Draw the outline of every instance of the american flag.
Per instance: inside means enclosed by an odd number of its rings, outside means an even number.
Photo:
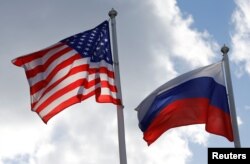
[[[119,97],[117,97],[117,88],[114,81],[115,81],[110,41],[109,26],[108,21],[104,21],[104,22],[92,29],[69,37],[47,48],[41,50],[12,60],[12,63],[25,69],[26,76],[30,87],[31,105],[31,109],[38,114],[45,123],[46,123],[54,116],[66,108],[76,103],[78,103],[94,95],[95,95],[96,101],[100,103],[112,103],[117,105],[121,105],[121,101]]]

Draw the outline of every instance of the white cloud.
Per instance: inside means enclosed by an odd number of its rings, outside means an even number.
[[[236,6],[237,6],[232,16],[232,22],[234,27],[233,29],[231,38],[232,42],[232,61],[236,63],[238,66],[238,71],[241,75],[245,72],[249,74],[250,74],[250,57],[249,53],[250,35],[250,10],[249,12],[250,5],[250,1],[248,0],[235,0]]]
[[[185,71],[178,68],[181,68],[187,70],[198,66],[202,66],[211,63],[215,56],[215,52],[218,48],[218,45],[206,31],[202,32],[191,28],[192,23],[194,21],[191,16],[184,18],[180,9],[177,5],[176,0],[171,0],[167,1],[163,0],[149,0],[155,16],[154,29],[151,34],[152,42],[148,45],[150,45],[151,54],[154,58],[154,69],[156,73],[152,79],[152,88],[155,88],[170,79],[178,75],[178,71]],[[143,163],[149,164],[166,163],[184,164],[191,160],[192,153],[188,145],[189,142],[206,146],[208,142],[209,135],[205,131],[204,125],[195,125],[178,129],[178,128],[168,131],[161,136],[158,140],[148,147],[143,143],[134,144],[138,147],[145,147],[140,155],[144,155]],[[130,146],[129,151],[135,151],[136,148],[131,148],[132,138],[128,143]],[[134,155],[132,160],[139,161]],[[163,149],[165,153],[161,153]]]
[[[149,148],[145,149],[145,155],[148,159],[148,163],[145,164],[149,164],[154,163],[156,164],[161,163],[167,163],[184,164],[188,162],[186,161],[192,157],[192,153],[189,148],[187,140],[185,140],[181,137],[179,132],[176,130],[174,131],[170,131],[166,133],[155,142],[157,143],[153,143]],[[164,153],[161,152],[164,150]]]
[[[215,56],[215,52],[218,48],[218,45],[209,34],[207,31],[201,32],[196,29],[190,27],[194,21],[191,15],[188,15],[185,19],[180,9],[177,5],[177,0],[171,0],[167,1],[163,0],[157,0],[152,2],[154,9],[154,11],[158,18],[160,22],[159,26],[161,26],[160,30],[161,38],[164,38],[162,49],[165,49],[166,54],[170,55],[173,58],[178,58],[185,61],[182,63],[188,63],[189,67],[200,66],[205,65],[210,63]]]
[[[184,128],[181,128],[180,131],[183,137],[187,137],[191,142],[205,146],[207,146],[208,142],[209,132],[208,134],[205,130],[205,125],[203,124],[199,124],[201,125],[191,125]]]
[[[118,20],[118,29],[119,50],[121,65],[121,75],[123,95],[126,104],[124,109],[127,146],[127,151],[128,163],[142,163],[149,164],[168,163],[183,164],[192,159],[192,153],[189,147],[190,141],[196,144],[206,145],[208,137],[201,126],[192,126],[181,129],[174,129],[165,133],[155,143],[148,147],[142,138],[142,134],[139,129],[135,111],[133,110],[140,100],[149,91],[153,89],[187,69],[207,64],[213,60],[215,49],[218,49],[217,43],[211,37],[207,31],[201,32],[196,29],[190,28],[194,21],[191,15],[184,18],[180,9],[177,5],[176,0],[148,0],[147,4],[132,0],[127,3],[122,2],[121,12],[123,12]],[[0,110],[6,117],[1,116],[0,134],[1,138],[0,143],[0,163],[7,160],[14,161],[17,159],[26,161],[30,164],[57,163],[66,163],[74,164],[87,163],[91,164],[108,163],[118,163],[119,159],[118,148],[116,110],[113,105],[96,104],[93,99],[89,99],[64,111],[56,116],[45,126],[33,112],[26,109],[29,105],[28,98],[22,95],[28,95],[27,81],[24,78],[24,74],[19,74],[15,72],[16,76],[4,83],[15,86],[10,95],[8,87],[4,90],[8,96],[4,97],[4,110]],[[65,20],[60,21],[56,16],[60,14],[60,18],[64,18],[65,6],[58,6],[63,12],[59,12],[47,19],[48,23],[55,22],[54,27],[58,28],[58,23],[65,24]],[[20,31],[25,30],[29,31],[29,40],[33,41],[36,30],[33,34],[31,29],[21,27]],[[94,19],[90,18],[83,22],[79,27],[86,27],[87,20],[92,20],[91,25]],[[11,100],[16,97],[21,97],[14,105]],[[61,26],[70,31],[71,23],[67,26]],[[49,37],[43,33],[41,35],[52,42]],[[92,7],[88,11],[86,7],[86,13],[92,13]],[[20,81],[18,85],[13,85],[12,82]],[[51,33],[56,30],[48,27]],[[9,49],[13,50],[13,44],[19,44],[14,42]],[[16,122],[13,125],[7,124],[12,121]],[[96,15],[103,10],[96,10]],[[82,11],[82,9],[76,9],[73,11]],[[16,106],[20,109],[17,113]],[[66,16],[72,17],[75,14]],[[38,33],[36,37],[40,39]],[[64,30],[58,30],[59,33]],[[16,113],[13,117],[12,113]]]
[[[9,163],[20,163],[27,164],[25,163],[33,164],[34,162],[34,158],[33,160],[32,155],[37,144],[44,138],[43,134],[46,133],[44,128],[33,122],[33,124],[17,123],[13,124],[13,123],[2,125],[0,127],[1,131],[0,132],[1,139],[0,142],[1,147],[0,148],[0,161],[4,162],[4,164]]]
[[[9,157],[14,156],[20,154],[24,154],[28,153],[28,154],[32,152],[34,147],[39,140],[41,132],[41,129],[39,130],[33,126],[22,124],[20,126],[16,123],[13,127],[13,124],[9,125],[6,124],[5,126],[1,125],[0,127],[1,129],[0,133],[1,137],[0,144],[1,145],[0,150],[0,157],[5,157],[3,156]],[[27,126],[24,129],[23,126]]]
[[[153,54],[157,54],[157,58],[156,56],[155,61],[154,67],[158,70],[160,69],[163,71],[157,71],[153,80],[155,81],[156,86],[159,85],[161,85],[167,81],[177,76],[178,74],[174,67],[174,62],[171,58],[167,53],[166,51],[161,49],[162,50],[157,49],[156,51],[156,49],[152,51]],[[168,76],[163,76],[161,75],[165,74]],[[159,52],[162,51],[164,52]]]
[[[242,119],[240,118],[242,117],[237,116],[237,120],[238,126],[242,125],[243,123]]]
[[[93,103],[94,99],[92,98],[82,104],[79,104],[64,111],[52,118],[46,126],[39,118],[35,118],[38,120],[36,124],[30,120],[30,125],[23,123],[12,125],[0,126],[1,131],[0,132],[1,137],[0,144],[0,161],[5,164],[18,162],[19,163],[31,164],[36,163],[36,164],[43,163],[68,163],[75,164],[84,163],[95,164],[103,162],[106,163],[117,163],[119,158],[118,154],[117,139],[116,114],[115,106],[111,105],[99,104]]]

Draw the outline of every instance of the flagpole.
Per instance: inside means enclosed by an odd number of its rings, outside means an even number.
[[[233,128],[234,142],[234,144],[235,148],[239,148],[241,147],[239,134],[237,121],[235,105],[233,90],[231,78],[230,68],[229,63],[228,55],[229,49],[228,47],[224,45],[221,49],[221,51],[223,54],[223,63],[225,72],[225,76],[227,85],[228,95],[230,110],[231,119]]]
[[[108,15],[109,15],[111,19],[112,33],[113,52],[114,63],[115,81],[118,91],[118,96],[121,100],[122,103],[121,85],[120,78],[119,64],[118,53],[117,39],[116,30],[116,22],[115,18],[117,15],[117,11],[112,8],[113,9],[109,11]],[[118,128],[118,132],[119,148],[120,164],[127,164],[126,150],[125,137],[124,119],[123,110],[124,107],[123,104],[117,106],[117,112]]]

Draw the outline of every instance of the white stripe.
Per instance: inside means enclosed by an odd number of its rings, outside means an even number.
[[[105,73],[99,73],[99,78],[100,76],[101,81],[108,81],[110,85],[115,86],[115,84],[114,79],[110,77]]]
[[[73,66],[70,66],[66,67],[57,73],[45,87],[35,93],[31,95],[31,102],[34,103],[38,101],[46,89],[50,87],[52,85],[58,80],[62,78],[69,73],[70,69],[73,69],[70,67],[75,67],[81,65],[82,63],[86,63],[85,59],[80,59],[76,62],[74,62]],[[93,76],[96,76],[97,79],[100,76],[101,81],[108,81],[109,83],[110,84],[114,86],[115,84],[114,79],[109,77],[108,76],[106,73],[97,73],[97,75],[93,74],[92,75],[88,77],[88,72],[86,71],[82,71],[80,72],[75,74],[68,77],[63,81],[59,84],[58,85],[64,85],[65,80],[67,79],[67,83],[69,83],[69,80],[74,80],[74,82],[76,78],[74,77],[79,76],[79,78],[77,79],[86,78],[88,81],[93,80]],[[81,75],[76,75],[79,74]],[[63,87],[65,86],[61,86]]]
[[[87,81],[91,81],[95,79],[99,78],[100,73],[94,74],[89,75],[87,71],[82,71],[84,72],[80,72],[68,77],[65,79],[55,87],[44,95],[40,100],[40,96],[44,93],[45,89],[43,89],[36,94],[32,95],[32,103],[38,102],[35,106],[33,110],[36,110],[38,107],[39,106],[50,97],[56,93],[58,91],[69,85],[74,82],[80,79],[87,79]],[[108,81],[110,85],[114,85],[114,79],[110,78],[108,78],[107,81]],[[105,76],[103,73],[101,76]],[[101,81],[103,81],[102,78]]]
[[[86,64],[88,60],[85,58],[77,60],[73,63],[74,64],[68,66],[61,70],[57,72],[49,82],[49,83],[45,85],[47,86],[41,89],[41,90],[37,92],[32,95],[34,99],[32,102],[34,102],[39,99],[44,90],[51,86],[53,83],[62,78],[69,73],[72,68],[82,65]],[[109,82],[110,80],[110,84],[114,85],[114,81],[112,77],[111,80],[108,76],[107,74],[103,73],[99,73],[100,77],[103,80],[101,81],[110,79]],[[29,83],[33,83],[36,84],[33,78],[30,78],[29,81]],[[90,65],[92,66],[92,62]],[[37,78],[36,82],[38,80]],[[113,70],[108,70],[111,71]],[[84,78],[83,76],[82,78]]]
[[[62,46],[55,48],[53,48],[53,49],[49,51],[44,55],[40,58],[38,58],[27,63],[25,65],[28,69],[25,71],[33,69],[38,66],[40,65],[44,65],[50,57],[54,55],[56,53],[68,47],[69,46],[63,45]],[[58,43],[45,49],[42,50],[46,50],[47,49],[58,45],[62,43]]]
[[[106,66],[110,68],[108,68],[112,73],[112,65],[108,64],[105,62],[101,62],[97,64],[95,62],[94,64],[89,61],[89,58],[81,58],[83,59],[79,59],[74,62],[73,63],[73,64],[68,66],[57,72],[49,82],[46,86],[35,93],[34,92],[31,96],[31,102],[34,103],[38,101],[46,89],[52,85],[58,80],[62,78],[69,73],[72,68],[85,64],[90,63],[90,68],[96,68],[100,67],[100,64],[102,67]],[[39,77],[37,76],[33,78],[28,79],[31,87],[38,82],[47,78],[48,77],[43,77],[43,76],[41,73]],[[111,85],[115,85],[114,82],[113,78],[109,78],[107,74],[103,73],[98,73],[102,81],[105,79],[110,82]],[[88,79],[87,75],[84,73],[82,77],[78,77],[81,78],[86,78]],[[40,77],[41,75],[44,79],[42,79]],[[94,76],[96,75],[91,75]],[[84,72],[83,70],[82,72]],[[68,76],[67,78],[69,78]]]
[[[39,113],[40,116],[43,117],[45,116],[55,109],[57,106],[71,98],[77,95],[78,93],[79,95],[79,90],[80,90],[84,91],[83,95],[86,95],[95,90],[95,89],[100,87],[100,84],[96,85],[91,87],[92,88],[86,89],[81,86],[82,87],[77,87],[77,88],[65,94],[57,99],[49,105],[43,110],[40,112]],[[110,92],[104,89],[103,91],[107,93],[108,93]],[[116,93],[112,93],[112,95],[114,94]],[[103,95],[102,93],[101,95]]]
[[[116,99],[117,99],[117,92],[113,92],[108,88],[101,88],[101,95],[103,96],[107,95],[112,97]]]
[[[165,91],[175,87],[179,85],[192,79],[194,79],[200,77],[209,77],[213,78],[216,82],[224,86],[225,86],[225,83],[222,68],[222,63],[220,62],[213,64],[203,67],[199,68],[181,75],[175,78],[164,84],[160,87],[157,90],[158,94],[160,94]]]
[[[66,60],[70,58],[76,54],[77,53],[73,50],[72,50],[68,52],[58,58],[51,63],[44,72],[42,72],[43,79],[47,78],[48,75],[60,64]]]
[[[69,85],[74,82],[80,79],[85,79],[83,78],[89,77],[89,80],[91,80],[95,79],[95,76],[94,75],[88,76],[88,72],[84,71],[85,72],[80,72],[69,77],[68,77],[65,79],[55,87],[44,95],[41,99],[40,98],[38,102],[35,106],[34,109],[36,110],[38,107],[39,106],[50,97],[56,93],[58,91]],[[39,93],[42,94],[44,93]]]
[[[66,60],[74,55],[74,51],[71,51],[65,54],[66,55],[61,56],[51,63],[47,69],[43,72],[36,74],[37,75],[33,77],[28,79],[29,81],[29,85],[32,86],[36,84],[38,82],[42,80],[45,80],[51,72],[52,70],[53,72],[53,68],[54,70],[56,66]]]
[[[56,73],[51,80],[47,85],[47,86],[51,86],[49,85],[52,84],[56,81],[60,79],[66,75],[68,73],[69,73],[72,68],[82,65],[87,64],[87,59],[83,58],[81,59],[79,59],[73,62],[72,64],[65,67]],[[45,71],[47,72],[42,72],[31,78],[29,78],[30,84],[31,87],[40,81],[45,80],[51,72]],[[74,55],[73,53],[66,57],[68,58],[72,57]],[[62,62],[65,60],[61,59],[58,59],[57,63],[58,62]],[[56,66],[57,65],[53,66],[55,68]],[[49,70],[52,71],[54,70]]]
[[[79,87],[77,87],[77,88],[63,95],[54,101],[44,109],[40,112],[39,113],[40,116],[43,117],[45,116],[52,111],[54,111],[52,110],[60,104],[72,97],[77,95],[77,93],[79,89]]]
[[[113,66],[103,61],[97,63],[93,62],[90,62],[90,58],[82,58],[77,60],[76,60],[70,65],[69,65],[58,72],[57,73],[47,85],[49,86],[59,79],[60,79],[64,76],[69,72],[71,68],[89,63],[89,67],[92,68],[106,67],[109,71],[113,71]],[[52,63],[51,64],[48,69],[44,72],[42,72],[33,77],[28,79],[30,86],[31,87],[40,81],[45,80],[48,76],[53,70],[57,65],[57,63],[61,63],[65,60],[73,56],[73,55],[77,52],[73,50],[65,54],[65,57],[62,56]]]
[[[108,77],[108,75],[104,73],[102,73],[92,74],[87,76],[88,72],[89,71],[82,71],[80,72],[68,77],[65,79],[60,83],[56,86],[62,86],[58,89],[61,89],[67,85],[69,85],[64,83],[68,83],[73,80],[76,81],[76,76],[79,76],[78,80],[79,79],[84,79],[84,78],[88,81],[94,80],[94,78],[99,78],[99,75],[102,82],[103,81],[108,81],[110,85],[115,86],[115,83],[113,78]],[[54,83],[48,84],[48,85],[32,95],[31,96],[31,102],[34,103],[38,101],[42,101],[40,99],[43,94],[47,88],[53,84]],[[51,93],[54,90],[55,93],[57,90],[57,88],[55,88],[50,91]],[[48,91],[47,95],[49,93]]]
[[[90,64],[90,68],[95,68],[106,67],[109,71],[113,72],[113,65],[108,63],[104,60],[102,60],[99,62],[91,62],[89,57],[88,59],[87,57],[89,64],[90,62],[89,66]]]
[[[224,75],[223,76],[222,63],[220,62],[213,64],[203,67],[201,67],[192,71],[188,72],[177,77],[169,81],[158,88],[146,97],[139,105],[135,110],[139,111],[138,112],[138,118],[140,122],[144,117],[154,100],[156,96],[166,91],[183,83],[192,79],[200,77],[210,77],[212,78],[218,83],[225,86]]]

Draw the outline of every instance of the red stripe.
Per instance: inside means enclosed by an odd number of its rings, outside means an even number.
[[[60,68],[61,66],[56,67],[48,77],[48,78],[39,82],[35,84],[31,87],[30,86],[30,91],[31,95],[35,94],[37,92],[42,89],[46,87],[47,88],[44,92],[42,96],[48,92],[63,81],[65,79],[75,74],[80,72],[87,71],[91,74],[100,72],[108,74],[109,79],[110,78],[114,78],[114,72],[108,70],[107,68],[103,67],[99,69],[97,68],[89,68],[89,65],[85,64],[83,65],[77,66],[71,69],[67,75],[62,78],[59,79],[55,82],[49,86],[47,86],[48,82],[50,82],[55,75],[61,68]],[[111,88],[112,91],[117,91],[117,89],[113,88],[115,87],[109,84],[108,82],[106,85],[104,81],[102,84],[102,86]],[[64,65],[64,63],[60,64],[63,65]],[[85,78],[84,76],[83,78]]]
[[[65,45],[62,43],[58,43],[60,44],[57,44],[53,46],[39,51],[23,56],[17,58],[12,61],[12,63],[16,65],[17,66],[22,66],[27,63],[32,62],[30,61],[35,60],[42,57],[48,53],[49,51],[54,49],[59,48],[59,47]]]
[[[45,123],[47,123],[49,120],[50,119],[54,116],[68,107],[74,104],[81,102],[81,98],[80,100],[79,95],[74,96],[72,97],[60,104],[56,107],[49,113],[45,116],[41,118],[44,122]],[[86,94],[86,98],[91,97],[93,95],[94,95],[95,92],[93,92],[89,93],[87,96]]]
[[[210,106],[210,107],[208,110],[208,117],[207,119],[205,128],[208,132],[219,135],[226,137],[230,142],[234,141],[234,139],[232,129],[231,118],[229,114],[222,111],[222,110],[212,106]]]
[[[166,131],[172,128],[177,127],[194,124],[206,124],[206,130],[211,133],[217,134],[226,137],[229,141],[233,141],[232,129],[231,125],[230,116],[226,113],[216,107],[209,104],[209,100],[205,98],[192,98],[188,99],[178,100],[170,104],[163,109],[156,117],[152,122],[148,128],[144,133],[144,140],[150,145]]]
[[[68,107],[73,105],[74,104],[79,103],[84,100],[85,100],[90,97],[96,94],[100,88],[99,88],[95,90],[86,95],[77,95],[72,97],[60,104],[56,107],[49,113],[46,116],[42,117],[42,121],[43,119],[44,123],[46,123],[53,117],[57,114],[59,113]],[[121,105],[121,103],[119,99],[115,99],[109,96],[99,96],[101,97],[97,98],[97,102],[104,103],[109,103],[111,102],[117,105]]]
[[[79,87],[85,83],[86,85],[86,79],[80,79],[78,80],[74,82],[73,82],[65,87],[59,90],[52,95],[47,99],[40,105],[39,106],[36,110],[37,113],[41,112],[44,108],[45,108],[51,103],[63,95],[78,87]]]
[[[100,103],[112,103],[118,105],[122,105],[121,101],[120,100],[120,99],[113,98],[112,96],[108,95],[100,95],[100,96],[96,98],[96,101]]]
[[[36,84],[31,87],[30,88],[30,94],[32,95],[39,91],[40,90],[46,87],[47,85],[47,81],[46,80],[42,80],[36,83]]]
[[[32,95],[38,91],[44,88],[45,86],[46,88],[46,89],[43,94],[43,95],[40,96],[42,96],[54,88],[56,86],[62,82],[64,80],[75,74],[80,72],[87,71],[89,66],[86,63],[85,65],[81,65],[70,69],[69,73],[65,75],[67,75],[68,76],[64,76],[56,81],[52,84],[48,85],[50,86],[46,86],[44,85],[43,87],[35,86],[39,83],[41,82],[36,83],[35,85],[31,87],[32,92],[31,93]],[[45,79],[44,81],[43,79],[43,83],[47,81],[50,82],[49,79]],[[52,76],[54,74],[51,74],[51,78]],[[56,73],[58,72],[53,72]]]
[[[38,82],[32,86],[30,88],[30,92],[32,96],[34,94],[45,87],[50,88],[45,92],[47,92],[53,88],[55,86],[68,77],[77,73],[85,71],[88,71],[89,74],[98,73],[105,73],[107,74],[109,78],[114,78],[114,72],[113,72],[109,70],[105,67],[97,68],[89,68],[89,64],[85,64],[71,68],[69,72],[62,78],[57,80],[55,83],[48,86],[47,85],[58,72],[59,71],[65,67],[71,64],[76,60],[79,59],[79,55],[74,55],[76,56],[73,56],[69,59],[60,64],[49,74],[47,78]]]
[[[38,65],[34,68],[29,70],[26,70],[26,74],[27,78],[29,78],[33,77],[42,72],[45,72],[46,70],[51,64],[53,62],[60,57],[64,55],[68,52],[72,50],[70,47],[68,47],[52,55],[45,63],[41,65]],[[36,55],[35,53],[34,55]],[[41,58],[40,60],[42,60]]]
[[[113,92],[117,92],[117,90],[116,86],[112,85],[107,81],[103,81],[103,80],[100,82],[101,84],[101,88],[108,88]],[[99,83],[98,81],[97,82]]]
[[[121,105],[122,104],[120,100],[120,99],[113,98],[111,95],[101,95],[101,88],[103,87],[99,87],[95,89],[95,97],[97,102],[102,103],[107,103],[111,102],[117,105]],[[115,88],[116,90],[116,87]]]
[[[103,73],[107,74],[109,78],[113,78],[114,80],[114,72],[107,69],[107,67],[101,67],[97,69],[95,69],[95,73]]]
[[[56,66],[50,73],[46,78],[47,79],[44,79],[35,84],[30,88],[31,94],[32,95],[34,94],[46,86],[47,86],[47,85],[55,76],[60,70],[70,65],[76,60],[80,59],[81,57],[77,54],[73,56],[64,61]],[[66,75],[68,74],[64,74]],[[67,77],[69,76],[65,76]],[[69,71],[70,73],[70,70]]]
[[[86,80],[88,79],[79,79],[75,81],[61,89],[56,92],[47,99],[36,109],[35,109],[38,113],[48,106],[51,103],[63,95],[75,89],[75,88],[83,86],[85,88],[83,89],[88,89],[96,85],[101,82],[100,81],[100,78],[89,81]],[[112,86],[109,89],[114,92],[116,91],[116,88],[114,86],[108,85],[106,84],[109,82],[103,82],[102,80],[101,84],[102,83],[104,84],[103,88],[104,87]],[[34,107],[34,104],[32,104],[32,107]],[[102,87],[101,85],[99,88]]]

